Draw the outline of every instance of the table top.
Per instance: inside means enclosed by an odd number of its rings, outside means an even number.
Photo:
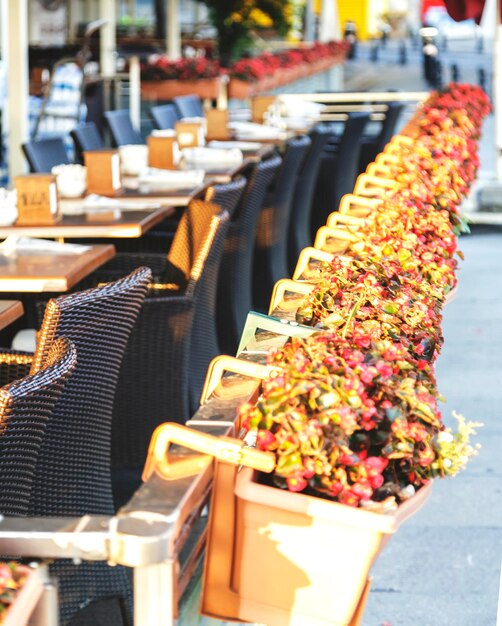
[[[156,209],[120,210],[103,210],[102,215],[84,213],[75,215],[67,214],[63,215],[61,221],[54,225],[46,226],[31,225],[27,226],[0,226],[0,238],[4,238],[10,235],[29,237],[64,238],[135,238],[140,237],[158,223],[174,213],[173,207],[161,207]],[[78,210],[78,202],[82,203],[81,199],[77,201],[73,200],[73,211]]]
[[[15,300],[0,300],[0,329],[4,328],[22,316],[24,312],[22,302]]]
[[[73,252],[57,254],[45,251],[22,251],[6,254],[0,254],[0,292],[62,292],[66,291],[114,256],[116,248],[112,245],[92,245],[84,253],[77,254]]]

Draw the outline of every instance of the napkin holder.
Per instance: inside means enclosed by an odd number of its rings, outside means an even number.
[[[176,136],[157,136],[151,135],[147,137],[148,153],[148,158],[149,166],[153,168],[164,169],[172,170],[177,168],[174,163],[174,156],[176,140]]]
[[[198,122],[192,122],[178,121],[175,125],[175,129],[177,140],[180,150],[184,148],[203,146],[205,142],[204,139],[204,128],[202,123]]]
[[[251,122],[262,124],[264,120],[264,114],[268,109],[276,100],[278,96],[254,96],[251,100]]]
[[[17,200],[18,216],[16,224],[20,226],[33,225],[38,225],[42,226],[55,224],[61,220],[61,215],[58,202],[56,178],[53,174],[29,174],[15,177],[15,184],[17,195]]]
[[[231,138],[228,126],[229,117],[228,110],[218,109],[210,109],[206,111],[207,131],[207,140],[227,140]]]
[[[87,169],[87,193],[108,196],[117,196],[122,190],[120,171],[120,158],[117,150],[104,150],[83,151],[84,163]]]

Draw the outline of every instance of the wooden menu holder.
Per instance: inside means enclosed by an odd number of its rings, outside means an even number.
[[[61,220],[61,214],[59,210],[56,182],[56,176],[49,174],[30,174],[15,177],[15,184],[17,196],[18,217],[16,223],[18,225],[51,225],[55,224]]]
[[[226,140],[230,139],[230,135],[228,127],[228,110],[218,109],[210,109],[206,111],[207,129],[207,140]]]
[[[251,100],[251,112],[252,122],[257,123],[263,123],[264,113],[268,110],[269,106],[273,104],[277,98],[277,96],[254,96]]]
[[[103,150],[83,151],[84,163],[87,169],[87,193],[108,196],[114,196],[119,194],[122,190],[120,171],[120,158],[117,150],[111,150],[105,149]]]
[[[202,146],[204,143],[204,132],[202,123],[196,122],[190,122],[178,121],[175,125],[176,136],[180,150],[184,148]]]
[[[150,167],[169,170],[176,169],[174,162],[174,145],[176,141],[176,137],[150,135],[147,137],[148,153],[148,161]]]

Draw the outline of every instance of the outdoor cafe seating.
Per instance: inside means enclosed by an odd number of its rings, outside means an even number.
[[[278,280],[291,277],[300,252],[314,243],[311,223],[327,222],[317,203],[320,196],[329,194],[332,212],[336,176],[355,182],[359,160],[359,144],[351,125],[357,121],[357,132],[361,134],[370,114],[349,114],[336,155],[333,146],[339,133],[324,124],[314,125],[270,143],[262,142],[260,149],[238,166],[206,176],[203,183],[170,198],[163,214],[132,238],[113,229],[113,203],[103,203],[103,216],[95,235],[73,228],[64,239],[72,245],[93,246],[101,243],[113,246],[113,256],[71,285],[67,293],[54,298],[52,292],[27,294],[24,308],[35,307],[40,323],[34,357],[19,353],[24,370],[17,364],[12,378],[32,377],[35,371],[52,371],[57,360],[47,354],[58,338],[65,338],[66,361],[73,355],[63,387],[51,411],[33,472],[34,478],[28,508],[15,515],[59,518],[89,516],[109,517],[130,515],[144,486],[142,476],[154,428],[167,421],[195,427],[203,418],[208,395],[205,378],[215,356],[239,354],[249,311],[260,312],[266,321],[270,299]],[[127,623],[133,614],[131,581],[122,560],[113,568],[102,559],[74,564],[67,558],[60,558],[49,569],[60,581],[59,609],[63,624],[78,618],[77,608],[85,605],[80,618],[90,624],[103,610],[110,624]],[[81,151],[96,147],[97,143],[86,144],[85,125],[72,134]],[[125,215],[132,195],[120,194],[114,200]],[[224,401],[216,398],[219,414],[225,424],[230,420]],[[160,190],[133,201],[156,202],[164,196]],[[134,578],[135,607],[144,581]],[[123,142],[117,134],[115,145],[134,143],[139,137],[130,135]],[[179,588],[186,589],[195,570],[191,570]],[[218,418],[210,426],[222,433]],[[345,145],[353,144],[350,160]],[[57,366],[65,361],[60,350]],[[67,206],[76,207],[81,198]]]

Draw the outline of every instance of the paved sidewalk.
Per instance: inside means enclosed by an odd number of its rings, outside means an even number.
[[[417,515],[406,523],[391,540],[377,561],[373,573],[373,583],[362,626],[495,626],[502,555],[502,454],[502,366],[500,356],[502,352],[502,230],[495,226],[474,226],[472,234],[461,237],[459,244],[465,255],[465,262],[460,262],[458,295],[454,301],[445,307],[443,325],[445,344],[437,365],[438,388],[447,400],[443,412],[445,423],[452,423],[451,410],[464,414],[467,419],[484,422],[476,440],[483,445],[479,456],[473,460],[467,470],[455,478],[436,482],[431,499]],[[347,65],[345,89],[380,89],[419,90],[428,88],[421,76],[420,58],[416,56],[404,67],[392,61],[392,49],[377,63],[369,63],[362,48],[359,58]],[[481,166],[479,178],[463,208],[486,222],[478,212],[477,189],[493,176],[495,157],[493,146],[493,115],[486,120],[480,148]],[[473,63],[470,76],[464,76],[463,80],[475,82]],[[492,213],[493,221],[502,221],[502,214]]]

